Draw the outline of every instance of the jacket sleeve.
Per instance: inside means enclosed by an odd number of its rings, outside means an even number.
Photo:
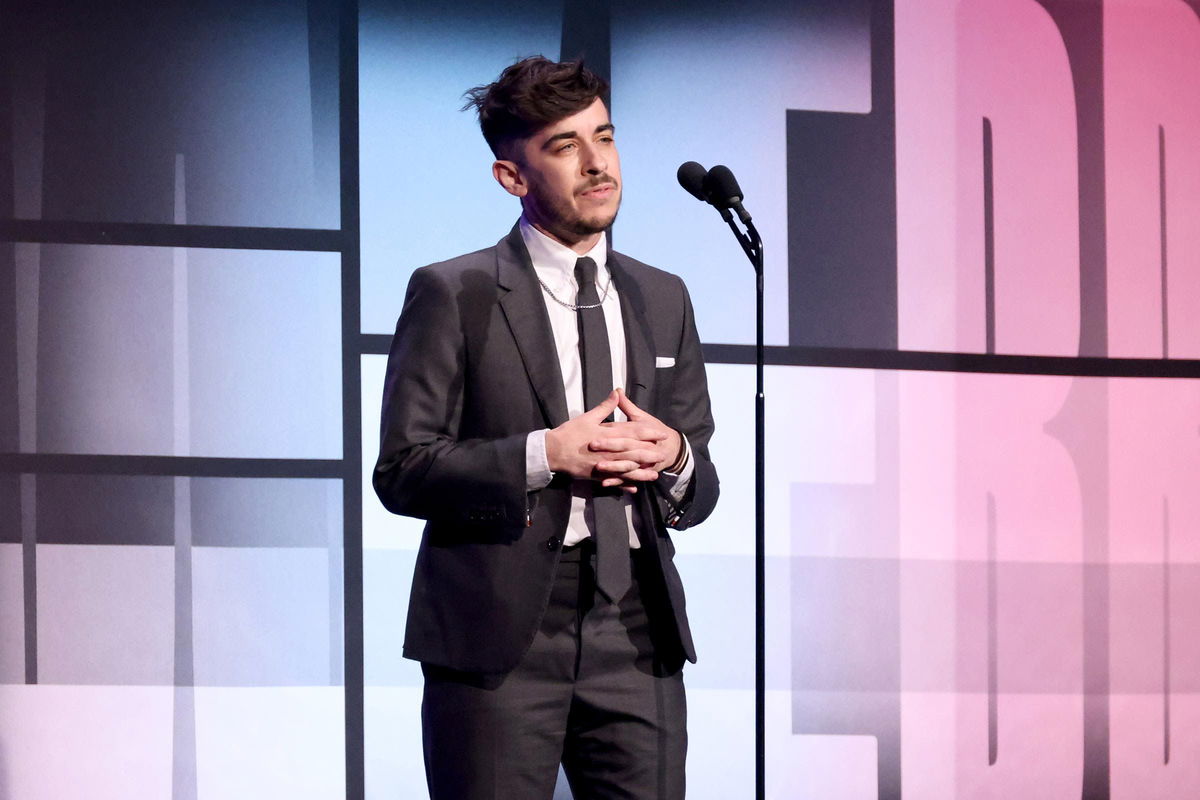
[[[381,416],[380,453],[373,474],[373,486],[384,506],[394,513],[445,522],[525,525],[526,516],[525,433],[494,439],[460,439],[467,357],[459,296],[452,277],[428,267],[413,272],[391,347],[387,367]]]
[[[711,411],[704,361],[690,297],[682,280],[678,278],[680,287],[683,316],[672,392],[665,400],[664,422],[673,426],[688,438],[694,462],[693,476],[683,500],[677,503],[672,500],[667,490],[660,486],[657,495],[662,519],[673,529],[682,530],[703,521],[711,514],[719,495],[719,480],[709,453],[709,443],[715,428]]]

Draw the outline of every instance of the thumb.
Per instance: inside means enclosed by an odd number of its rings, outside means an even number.
[[[618,405],[620,409],[629,420],[635,420],[645,416],[645,413],[629,399],[630,398],[621,390]]]
[[[621,394],[619,390],[614,389],[606,398],[593,408],[586,412],[588,415],[593,416],[600,420],[606,418],[618,405]]]

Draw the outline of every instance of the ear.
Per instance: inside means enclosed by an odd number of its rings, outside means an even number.
[[[528,186],[516,162],[505,160],[496,160],[492,166],[492,173],[497,182],[510,194],[517,197],[524,197],[528,192]]]

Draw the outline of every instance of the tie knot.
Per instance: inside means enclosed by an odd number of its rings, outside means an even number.
[[[575,277],[580,290],[595,283],[597,274],[597,266],[594,260],[588,256],[577,259],[575,267]]]

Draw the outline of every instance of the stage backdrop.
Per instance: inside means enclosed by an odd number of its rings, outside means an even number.
[[[1200,3],[1192,0],[783,0],[440,2],[429,0],[220,0],[93,4],[24,0],[5,5],[0,42],[0,798],[425,798],[419,739],[420,670],[399,655],[419,523],[386,514],[369,490],[386,349],[412,269],[499,240],[519,211],[489,176],[490,155],[460,97],[521,55],[580,56],[609,78],[626,190],[615,246],[688,280],[709,364],[724,496],[712,520],[676,537],[701,662],[689,668],[690,798],[754,796],[753,285],[751,269],[716,215],[674,185],[679,162],[726,163],[737,172],[767,248],[768,413],[766,791],[768,798],[1194,798],[1200,791],[1200,188]]]

